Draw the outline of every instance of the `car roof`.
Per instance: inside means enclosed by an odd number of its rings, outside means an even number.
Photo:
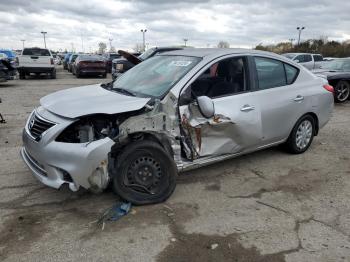
[[[200,57],[202,58],[207,57],[218,56],[217,57],[226,55],[235,54],[250,54],[261,55],[278,56],[277,54],[269,52],[257,50],[250,49],[234,48],[188,48],[180,50],[166,52],[159,55],[175,55],[190,56]]]

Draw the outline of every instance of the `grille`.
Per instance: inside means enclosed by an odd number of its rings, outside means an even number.
[[[28,124],[28,128],[31,135],[36,141],[40,141],[41,137],[41,136],[44,132],[50,128],[55,125],[55,124],[44,119],[40,117],[35,113],[34,113],[31,119]]]

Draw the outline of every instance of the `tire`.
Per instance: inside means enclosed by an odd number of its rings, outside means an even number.
[[[125,200],[130,202],[135,205],[153,204],[165,201],[173,192],[176,186],[177,170],[176,164],[169,154],[158,144],[152,141],[143,140],[135,142],[127,146],[125,150],[118,157],[112,185],[115,193]],[[131,184],[135,186],[128,186]]]
[[[19,71],[19,79],[23,80],[26,79],[25,74],[23,71]]]
[[[350,83],[346,81],[340,80],[336,85],[334,89],[335,92],[334,95],[335,102],[340,103],[342,103],[349,99],[350,95]]]
[[[102,78],[106,78],[107,77],[107,73],[103,73],[105,74],[102,74]]]
[[[299,119],[293,128],[293,129],[288,139],[285,144],[286,148],[289,153],[296,154],[300,154],[305,152],[310,146],[313,140],[315,133],[315,119],[310,115],[305,115]]]
[[[55,69],[51,72],[50,77],[52,79],[56,79],[56,69]]]
[[[79,71],[76,71],[76,75],[75,73],[76,77],[76,78],[80,78],[81,76]]]

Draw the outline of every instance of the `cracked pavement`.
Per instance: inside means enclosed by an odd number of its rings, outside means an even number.
[[[57,190],[46,187],[33,178],[19,156],[22,129],[28,115],[39,102],[40,97],[52,92],[70,87],[108,81],[104,79],[89,78],[77,79],[65,71],[58,70],[57,80],[43,79],[15,80],[0,85],[0,96],[4,102],[0,104],[0,111],[8,122],[0,125],[0,261],[74,261],[78,260],[99,261],[306,261],[350,261],[350,102],[336,106],[333,118],[314,140],[310,149],[303,155],[290,155],[277,148],[272,148],[179,175],[177,187],[172,197],[163,204],[133,208],[131,213],[117,222],[106,223],[104,229],[94,223],[106,209],[112,206],[119,198],[109,190],[98,196],[82,190],[74,193],[65,188]]]

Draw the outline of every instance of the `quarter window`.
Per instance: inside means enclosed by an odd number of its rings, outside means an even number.
[[[298,69],[294,67],[287,64],[284,64],[285,70],[286,72],[287,84],[289,84],[293,83],[296,78],[298,73]]]
[[[267,58],[259,57],[255,57],[255,62],[257,74],[259,90],[267,89],[287,85],[292,84],[295,80],[298,74],[299,70],[296,68],[286,63],[284,63],[278,60]]]

